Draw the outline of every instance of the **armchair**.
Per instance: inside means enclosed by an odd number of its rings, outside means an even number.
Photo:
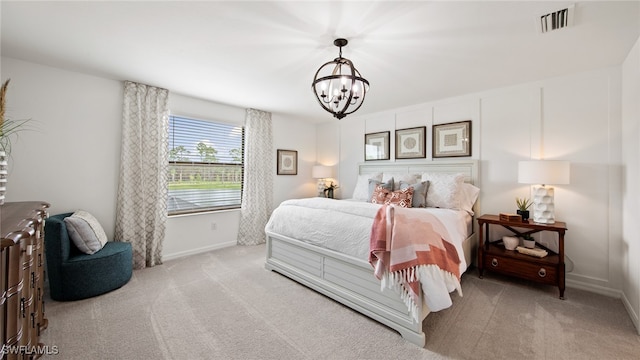
[[[130,243],[109,241],[102,249],[95,253],[90,255],[84,253],[79,250],[70,238],[64,219],[74,213],[66,213],[50,216],[45,223],[45,243],[47,270],[49,281],[50,296],[53,300],[64,301],[77,300],[96,296],[116,289],[127,283],[132,275],[132,248]]]

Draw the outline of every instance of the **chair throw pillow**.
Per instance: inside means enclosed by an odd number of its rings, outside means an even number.
[[[107,236],[97,219],[87,212],[81,210],[64,219],[67,230],[71,239],[78,249],[84,253],[88,254],[92,254],[102,249],[107,242]]]

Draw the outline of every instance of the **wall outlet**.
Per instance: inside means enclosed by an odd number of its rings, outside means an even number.
[[[217,223],[213,222],[211,224],[211,230],[213,231],[217,230]]]

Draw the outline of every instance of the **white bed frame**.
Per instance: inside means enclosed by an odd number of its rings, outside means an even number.
[[[380,290],[380,281],[375,278],[371,265],[366,261],[334,251],[308,244],[283,235],[267,232],[266,237],[267,251],[265,269],[276,271],[341,303],[399,332],[403,338],[421,347],[425,346],[425,335],[422,328],[422,321],[416,322],[410,314],[399,293],[390,289]],[[380,172],[409,173],[437,172],[442,173],[465,173],[467,183],[478,184],[478,160],[458,160],[418,162],[379,162],[363,163],[359,165],[359,174],[367,174]],[[477,232],[474,225],[474,231],[463,244],[467,264],[471,265],[475,259],[475,250],[477,246]],[[475,202],[474,213],[479,214],[479,202]],[[423,321],[429,312],[423,304]]]

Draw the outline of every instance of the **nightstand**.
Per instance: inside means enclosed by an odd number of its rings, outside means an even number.
[[[560,299],[564,299],[565,282],[564,235],[567,229],[565,222],[556,222],[552,224],[538,224],[530,220],[524,222],[518,221],[501,221],[498,215],[484,214],[477,219],[479,226],[478,268],[480,278],[482,278],[484,269],[541,283],[559,286]],[[557,254],[545,248],[549,253],[546,257],[540,258],[505,249],[501,243],[488,241],[490,225],[500,225],[519,237],[525,234],[532,234],[543,231],[549,231],[558,233],[558,250]],[[526,229],[520,231],[514,228]]]

